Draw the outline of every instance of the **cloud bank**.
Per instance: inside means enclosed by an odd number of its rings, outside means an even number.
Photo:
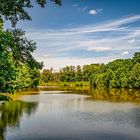
[[[61,29],[52,29],[38,30],[34,29],[30,30],[27,31],[27,36],[31,39],[35,40],[38,44],[38,48],[34,55],[39,61],[44,61],[45,67],[46,68],[55,67],[53,68],[57,70],[60,68],[66,65],[78,65],[78,64],[82,65],[92,63],[97,63],[108,62],[118,58],[122,58],[131,57],[134,52],[136,51],[140,51],[140,27],[138,26],[133,26],[135,22],[140,22],[140,15],[134,15],[136,16],[132,16],[119,19],[115,20],[108,21],[97,24],[92,24],[90,25],[73,28]]]

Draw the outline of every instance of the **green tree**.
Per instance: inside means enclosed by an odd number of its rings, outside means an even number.
[[[137,62],[133,67],[131,73],[131,84],[132,86],[130,87],[139,88],[140,86],[140,63]]]
[[[12,81],[15,80],[16,72],[15,64],[12,56],[12,52],[10,50],[10,44],[13,39],[13,38],[10,34],[6,32],[1,29],[0,30],[0,88],[1,86],[0,91],[3,92],[13,92],[13,85]]]
[[[34,2],[31,0],[0,0],[0,19],[4,21],[5,20],[10,20],[13,26],[15,26],[18,21],[23,20],[30,20],[32,19],[28,12],[27,13],[27,9],[32,8],[35,2]],[[36,0],[36,3],[42,7],[44,7],[47,1],[45,0]],[[61,0],[50,0],[56,3],[55,4],[61,5]]]
[[[29,87],[34,87],[38,85],[39,79],[39,69],[41,69],[43,65],[35,60],[32,55],[36,47],[36,43],[33,43],[35,42],[29,40],[23,36],[24,34],[25,33],[20,30],[13,30],[3,31],[1,28],[0,31],[0,87],[1,85],[0,91],[3,92],[13,92],[16,90],[18,90]]]
[[[40,63],[36,61],[32,55],[32,54],[36,49],[36,43],[34,41],[30,40],[28,40],[25,36],[25,32],[20,29],[16,29],[12,30],[7,30],[7,32],[13,36],[13,38],[10,43],[10,51],[12,52],[14,60],[18,66],[21,63],[30,65],[28,66],[33,69],[33,68],[42,69],[43,65],[43,63]]]
[[[36,47],[36,43],[31,40],[28,40],[25,36],[25,32],[20,29],[9,30],[5,31],[3,29],[3,24],[4,20],[10,20],[13,26],[16,26],[16,23],[20,20],[31,20],[31,17],[26,10],[29,8],[32,8],[35,3],[36,2],[34,2],[30,0],[0,0],[0,92],[13,92],[16,90],[18,90],[29,87],[34,87],[38,85],[39,81],[39,76],[40,74],[39,69],[42,69],[44,63],[40,63],[35,60],[32,54],[35,51]],[[44,7],[46,3],[46,0],[36,0],[37,5],[38,4],[42,7]],[[61,5],[61,1],[59,0],[50,0],[52,1],[56,4]]]
[[[137,62],[138,63],[140,63],[140,52],[136,52],[134,55],[133,59],[132,59],[136,65]]]
[[[105,81],[105,86],[108,87],[113,86],[111,85],[113,78],[114,80],[114,76],[115,76],[113,71],[110,69],[109,68],[106,72]]]
[[[52,70],[46,69],[45,68],[41,74],[41,82],[46,83],[47,83],[53,80],[53,77]]]
[[[60,70],[60,81],[66,82],[70,82],[75,81],[75,67],[73,66],[67,66],[63,68]]]
[[[82,81],[83,80],[83,76],[82,69],[80,65],[79,64],[76,68],[76,72],[75,76],[76,74],[75,80],[78,81]]]

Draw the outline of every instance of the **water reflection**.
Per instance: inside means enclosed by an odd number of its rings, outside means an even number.
[[[67,91],[78,94],[89,95],[93,97],[91,98],[98,100],[96,99],[102,100],[117,101],[121,101],[125,102],[127,101],[136,102],[140,102],[140,89],[122,89],[124,88],[118,89],[101,88],[90,89],[90,88],[86,86],[87,87],[65,87],[51,86],[47,86],[45,87],[39,87],[38,90],[41,91],[57,91],[55,90]]]
[[[20,125],[20,120],[23,114],[23,113],[28,115],[29,116],[35,112],[37,108],[37,103],[30,103],[32,102],[28,103],[19,101],[14,101],[16,102],[7,102],[4,104],[0,106],[0,140],[5,140],[5,137],[4,137],[7,126],[14,127],[19,127]]]
[[[101,88],[97,89],[93,89],[91,93],[91,96],[96,99],[110,100],[115,101],[123,101],[123,102],[127,101],[136,102],[140,102],[140,90],[138,89],[112,89],[104,88]]]
[[[111,99],[114,101],[119,100],[118,94],[122,94],[122,97],[128,101],[128,95],[138,96],[139,92],[132,90],[127,91],[123,89],[121,90],[114,90],[106,91],[109,89],[95,89],[91,92],[81,92],[80,94],[76,94],[81,90],[69,90],[68,92],[64,88],[61,92],[59,88],[54,89],[58,91],[43,89],[39,88],[38,92],[34,91],[31,91],[32,95],[25,95],[20,99],[21,101],[12,102],[8,102],[0,107],[0,140],[47,140],[93,140],[105,140],[140,140],[140,105],[128,102],[118,102],[98,101],[94,99]],[[79,95],[81,94],[87,94],[85,95]],[[35,95],[32,93],[37,93]]]

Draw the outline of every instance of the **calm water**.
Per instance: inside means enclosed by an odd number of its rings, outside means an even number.
[[[73,93],[66,94],[65,92],[57,91],[40,91],[39,94],[33,95],[27,95],[22,97],[20,101],[8,102],[0,107],[0,140],[140,140],[140,106],[132,103],[117,103],[101,101],[96,101],[90,98],[90,96],[81,95],[77,95]]]

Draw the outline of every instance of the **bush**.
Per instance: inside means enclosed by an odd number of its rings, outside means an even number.
[[[8,96],[4,95],[0,95],[0,101],[8,101],[12,100],[12,98]]]

